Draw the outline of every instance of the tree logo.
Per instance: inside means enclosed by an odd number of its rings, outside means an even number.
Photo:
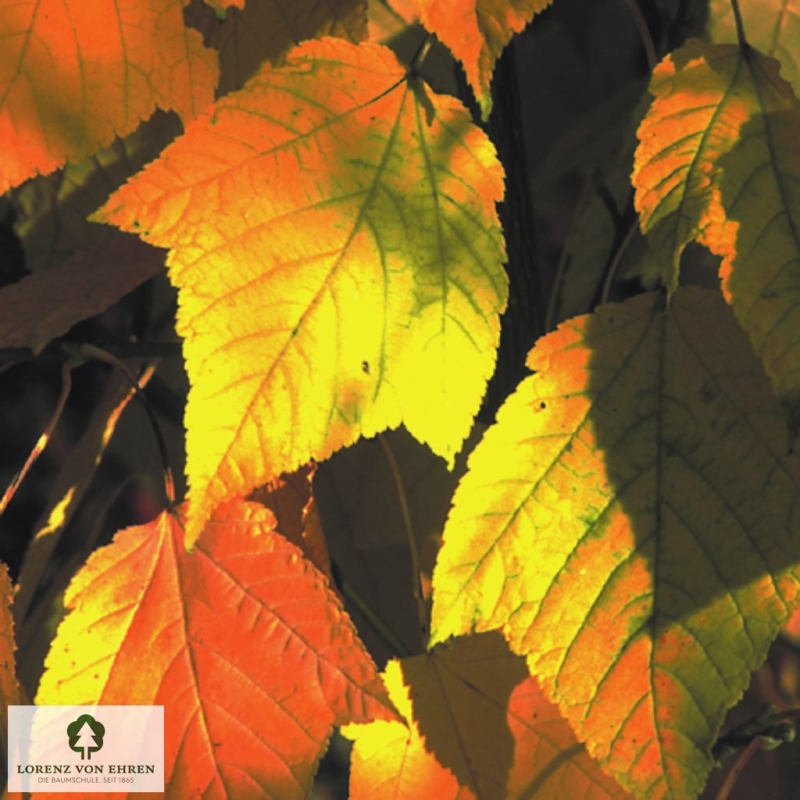
[[[81,759],[91,760],[91,754],[103,748],[103,739],[105,732],[105,726],[88,714],[83,714],[67,726],[67,732],[69,739],[69,746],[73,751],[81,753]]]

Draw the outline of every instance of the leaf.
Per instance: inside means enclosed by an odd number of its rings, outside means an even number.
[[[189,496],[188,543],[194,540],[205,516],[224,498],[238,495],[313,458],[320,461],[342,446],[404,422],[412,434],[450,462],[462,446],[492,370],[507,290],[503,242],[495,207],[503,192],[502,169],[487,138],[471,122],[466,109],[452,98],[430,95],[435,117],[430,124],[398,61],[385,47],[326,39],[297,47],[280,69],[267,66],[241,91],[218,101],[213,113],[199,120],[155,162],[113,196],[98,217],[170,249],[169,277],[179,290],[178,332],[185,337],[184,354],[191,384],[186,413]]]
[[[68,161],[77,162],[110,143],[115,136],[125,136],[157,109],[175,110],[186,123],[212,101],[218,73],[215,51],[203,48],[201,35],[184,27],[181,2],[169,0],[144,0],[131,4],[100,0],[88,4],[82,0],[22,0],[6,6],[0,18],[0,139],[4,144],[0,181],[0,194],[35,174],[52,172]]]
[[[204,43],[219,50],[220,68],[218,96],[222,96],[240,88],[253,76],[264,61],[277,62],[292,47],[305,40],[330,35],[356,43],[365,39],[367,32],[367,0],[328,0],[322,4],[314,0],[249,0],[242,8],[229,9],[222,22],[206,3],[195,3],[189,6],[189,24],[204,34]]]
[[[466,75],[480,106],[483,119],[487,121],[492,109],[490,86],[495,63],[513,36],[522,31],[535,15],[549,6],[552,0],[460,0],[450,3],[442,3],[437,0],[413,0],[419,20],[426,29],[437,36],[463,65]],[[408,7],[403,3],[401,9]]]
[[[695,41],[663,60],[654,73],[650,89],[655,99],[639,130],[640,143],[633,176],[642,226],[665,264],[672,262],[665,279],[671,288],[676,284],[681,251],[694,238],[723,259],[720,271],[723,290],[761,358],[778,394],[796,415],[800,412],[800,167],[800,147],[796,133],[800,125],[800,106],[789,85],[778,76],[779,62],[749,50],[746,58],[737,46],[709,45]]]
[[[428,654],[390,662],[383,674],[391,699],[407,721],[378,721],[365,725],[349,725],[342,732],[355,741],[352,757],[350,795],[352,800],[377,797],[416,798],[482,798],[581,797],[590,800],[628,796],[592,762],[555,706],[546,699],[533,678],[529,677],[523,660],[511,654],[502,638],[493,633],[457,640]]]
[[[748,42],[759,51],[780,61],[782,75],[794,88],[796,93],[800,88],[800,4],[795,0],[739,0],[739,5]],[[708,5],[707,36],[713,43],[737,43],[736,25],[730,0],[710,0]]]
[[[370,630],[370,625],[359,625],[366,645],[379,664],[394,656],[418,653],[425,650],[427,633],[421,631],[419,608],[414,595],[415,566],[412,562],[409,535],[414,537],[423,599],[429,604],[432,572],[451,498],[458,480],[466,468],[466,457],[486,427],[477,422],[451,470],[426,447],[415,440],[403,427],[382,434],[383,444],[377,439],[363,439],[336,454],[320,465],[314,480],[314,491],[331,555],[339,570],[339,584],[356,621],[363,619],[364,609],[352,603],[350,588],[403,644],[404,650],[391,649]],[[397,466],[397,476],[393,475],[388,452]]]
[[[394,716],[376,670],[339,603],[320,573],[302,557],[298,549],[272,530],[273,514],[259,505],[237,501],[223,506],[205,528],[191,555],[184,550],[182,525],[167,513],[150,524],[120,531],[112,544],[95,552],[67,590],[66,605],[73,610],[59,627],[36,700],[37,704],[157,704],[165,706],[165,772],[169,797],[307,797],[318,760],[334,725]]]
[[[316,498],[312,491],[312,482],[316,473],[316,465],[312,464],[303,467],[291,474],[282,476],[255,490],[249,498],[260,503],[272,511],[276,519],[276,529],[286,538],[300,549],[308,560],[332,583],[331,566],[325,537],[319,517]]]
[[[104,311],[128,293],[164,269],[164,254],[134,238],[117,232],[106,232],[105,236],[89,248],[76,254],[58,267],[25,277],[16,283],[0,289],[0,347],[29,347],[36,355],[55,338],[67,332],[74,324]]]
[[[514,652],[527,656],[529,666],[604,769],[640,798],[693,797],[700,792],[711,764],[708,754],[726,710],[739,698],[798,599],[800,548],[800,459],[785,453],[785,426],[763,371],[729,309],[715,291],[680,287],[665,311],[658,295],[643,295],[568,322],[536,344],[526,363],[536,373],[521,383],[469,459],[467,472],[456,491],[434,576],[433,643],[474,630],[502,629]]]

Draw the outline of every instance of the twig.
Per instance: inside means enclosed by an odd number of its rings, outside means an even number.
[[[616,252],[610,265],[604,282],[600,300],[601,305],[607,302],[612,284],[623,257],[639,225],[638,218],[633,222]]]
[[[630,11],[633,17],[634,22],[642,42],[646,55],[650,72],[654,70],[658,63],[658,59],[655,47],[646,22],[635,0],[624,0]]]
[[[164,471],[164,487],[168,507],[173,507],[176,501],[175,484],[172,469],[170,465],[164,438],[154,412],[137,379],[123,362],[110,353],[94,345],[82,344],[79,348],[78,352],[86,356],[91,356],[115,367],[121,371],[135,389],[137,399],[141,402],[151,424],[157,443]]]
[[[758,738],[754,738],[739,754],[725,779],[722,786],[716,796],[715,800],[727,800],[741,773],[749,761],[760,747],[760,743]]]
[[[14,476],[6,491],[0,499],[0,515],[4,512],[22,481],[32,466],[44,450],[49,442],[62,414],[71,389],[71,371],[75,362],[67,360],[62,364],[62,386],[60,395],[53,413],[45,429],[34,446],[22,468]]]

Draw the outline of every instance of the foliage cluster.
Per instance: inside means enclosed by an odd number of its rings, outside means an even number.
[[[215,2],[24,0],[0,8],[0,188],[13,212],[30,274],[0,291],[0,340],[8,382],[25,353],[60,365],[63,397],[31,459],[48,443],[77,367],[97,359],[115,366],[62,470],[12,583],[3,571],[0,674],[4,704],[118,704],[165,705],[168,796],[306,798],[335,727],[351,741],[350,797],[698,798],[723,751],[791,739],[792,708],[769,712],[744,731],[721,737],[722,725],[800,601],[800,224],[800,14],[790,2],[657,0],[597,3],[590,11],[570,0],[389,0],[236,0]],[[159,435],[152,394],[170,357],[169,314],[151,310],[122,340],[82,326],[164,271],[177,297],[176,331],[190,384],[184,413],[186,498],[179,504],[163,440],[165,501],[149,521],[124,528],[102,547],[88,524],[71,560],[59,555],[59,541],[80,508],[124,409],[138,396]],[[25,465],[0,503],[5,509],[28,469]]]

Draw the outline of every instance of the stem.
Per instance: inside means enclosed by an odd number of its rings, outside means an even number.
[[[418,75],[421,67],[433,44],[433,35],[428,33],[423,40],[413,57],[409,69],[410,75]]]
[[[624,0],[630,11],[633,17],[634,23],[640,36],[647,59],[650,72],[652,73],[658,62],[656,51],[648,26],[635,0]]]
[[[715,800],[727,800],[735,784],[744,768],[755,753],[760,747],[760,739],[756,737],[739,753],[722,786],[716,796]]]
[[[62,414],[71,389],[71,371],[75,362],[67,360],[62,364],[62,386],[60,395],[53,413],[45,429],[39,438],[21,469],[14,475],[6,491],[0,499],[0,515],[4,512],[22,481],[30,469],[41,454],[49,442]]]
[[[94,345],[84,344],[80,346],[80,352],[85,355],[92,356],[119,369],[135,389],[137,399],[141,402],[153,429],[164,471],[164,487],[168,507],[174,507],[176,500],[174,478],[167,452],[166,444],[154,412],[149,402],[143,392],[139,381],[130,371],[126,365],[110,353]]]
[[[419,552],[413,528],[405,491],[403,485],[401,475],[392,451],[383,434],[379,434],[378,438],[386,456],[393,475],[408,540],[414,578],[414,595],[416,602],[420,628],[424,645],[428,642],[428,620],[422,588]]]
[[[600,300],[601,305],[608,302],[610,289],[622,259],[639,225],[638,219],[635,219],[625,236],[610,265],[604,283]]]
[[[750,50],[750,46],[746,38],[742,16],[738,1],[739,0],[731,0],[731,4],[735,20],[737,33],[738,42],[742,50],[746,53]]]

